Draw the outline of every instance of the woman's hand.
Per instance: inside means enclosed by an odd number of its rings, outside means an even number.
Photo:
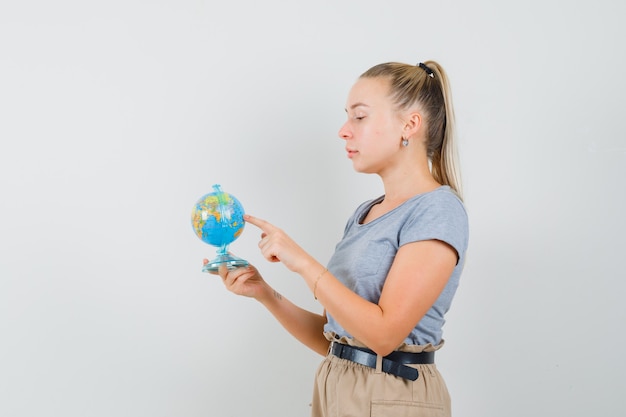
[[[244,216],[245,221],[256,226],[262,230],[261,239],[259,243],[259,247],[263,256],[270,262],[281,262],[289,269],[294,272],[299,273],[306,268],[308,264],[315,261],[283,231],[266,221],[249,215]]]
[[[260,301],[265,297],[271,294],[272,290],[259,273],[257,269],[252,265],[229,270],[225,265],[219,267],[218,272],[210,272],[211,274],[220,276],[226,288],[234,294],[253,298]],[[203,259],[204,264],[208,263],[208,259]]]

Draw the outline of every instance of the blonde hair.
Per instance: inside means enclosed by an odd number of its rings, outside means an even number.
[[[433,60],[415,65],[394,62],[390,62],[377,65],[369,69],[361,75],[361,78],[374,78],[381,77],[390,80],[390,96],[400,110],[406,110],[417,104],[423,111],[427,127],[426,140],[427,155],[431,164],[431,172],[436,181],[444,185],[450,186],[462,200],[462,189],[457,147],[455,136],[455,124],[450,85],[447,75],[441,66]]]

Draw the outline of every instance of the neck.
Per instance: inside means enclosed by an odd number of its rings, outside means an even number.
[[[400,204],[416,195],[431,191],[441,186],[433,177],[428,167],[428,163],[423,164],[413,164],[406,169],[399,168],[389,172],[381,173],[380,176],[383,182],[385,195],[384,202],[395,204]]]

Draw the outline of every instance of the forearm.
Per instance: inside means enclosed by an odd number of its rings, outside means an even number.
[[[287,331],[303,344],[323,356],[327,354],[329,342],[323,335],[323,328],[326,322],[326,317],[303,309],[297,306],[274,290],[271,290],[271,295],[259,300]]]
[[[381,341],[390,340],[386,335],[385,319],[382,310],[377,304],[369,302],[348,289],[320,264],[312,258],[309,264],[299,272],[311,290],[323,305],[328,313],[338,322],[355,338],[375,351],[382,350],[393,350],[393,342],[389,343],[389,347],[381,345]]]

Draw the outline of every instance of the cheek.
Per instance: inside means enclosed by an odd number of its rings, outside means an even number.
[[[382,125],[384,126],[380,126],[370,129],[370,136],[376,141],[379,146],[385,146],[386,143],[392,142],[396,140],[396,132],[388,126]]]
[[[387,140],[398,137],[399,138],[402,132],[398,130],[398,125],[387,118],[378,119],[378,123],[372,125],[372,133],[378,137]]]
[[[361,133],[362,133],[364,137],[373,138],[379,138],[385,135],[385,129],[378,124],[370,124],[362,126],[361,127]]]

